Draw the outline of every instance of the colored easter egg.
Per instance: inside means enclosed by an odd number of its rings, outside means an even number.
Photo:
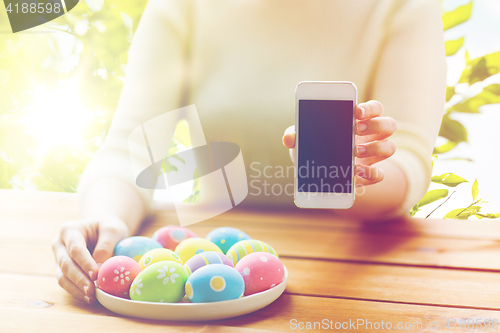
[[[181,226],[169,225],[171,226],[166,226],[159,229],[153,234],[152,239],[158,241],[163,247],[174,251],[178,244],[184,240],[193,237],[198,237],[194,232],[186,228],[180,227]]]
[[[278,257],[278,256],[274,249],[269,245],[264,242],[252,239],[250,240],[244,240],[239,242],[235,244],[228,250],[227,254],[228,258],[232,261],[234,266],[235,266],[237,262],[250,253],[259,252],[265,252],[270,253]]]
[[[154,240],[150,238],[142,236],[132,236],[124,239],[117,244],[114,251],[114,256],[126,256],[132,258],[138,262],[145,253],[153,249],[158,248],[163,248],[161,244]]]
[[[150,302],[173,303],[177,302],[183,298],[185,294],[185,284],[189,274],[182,265],[174,261],[161,261],[150,265],[140,272],[136,277],[130,287],[130,298],[133,300]]]
[[[142,270],[143,269],[152,264],[157,262],[164,261],[174,261],[180,264],[183,264],[178,254],[171,250],[164,248],[157,248],[159,249],[154,249],[147,252],[143,255],[139,261],[139,264]]]
[[[186,263],[189,259],[197,254],[207,251],[214,251],[222,253],[219,247],[213,243],[203,238],[196,237],[194,238],[190,238],[183,241],[176,247],[175,251],[180,257],[183,263]]]
[[[187,280],[185,287],[186,295],[190,301],[194,303],[211,302],[223,301],[227,300],[236,299],[242,296],[244,292],[244,281],[240,273],[233,268],[229,266],[221,264],[214,264],[212,265],[208,265],[195,271]]]
[[[231,260],[227,256],[222,253],[213,251],[206,251],[195,255],[186,262],[184,266],[190,275],[198,269],[207,265],[214,264],[224,264],[233,267]]]
[[[129,290],[132,283],[135,278],[141,271],[139,264],[134,260],[126,256],[116,256],[110,258],[103,263],[98,272],[98,284],[99,288],[107,293],[118,297],[129,298]]]
[[[212,242],[218,246],[222,251],[225,255],[233,245],[242,240],[248,240],[252,238],[240,230],[234,228],[228,227],[222,227],[212,230],[206,237],[206,239]]]
[[[283,281],[284,273],[284,267],[280,260],[275,256],[269,253],[259,252],[255,252],[247,255],[238,262],[235,268],[243,277],[245,284],[245,296],[264,291],[274,287]]]

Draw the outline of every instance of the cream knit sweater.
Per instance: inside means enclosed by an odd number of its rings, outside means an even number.
[[[143,146],[128,146],[128,137],[133,129],[150,119],[185,105],[196,104],[207,142],[216,141],[230,141],[241,147],[249,181],[257,179],[249,189],[249,194],[242,204],[256,208],[294,208],[293,197],[284,193],[278,196],[264,194],[264,180],[270,185],[278,184],[282,187],[293,182],[293,176],[266,178],[262,172],[265,166],[268,175],[292,164],[288,151],[282,144],[281,138],[285,129],[294,123],[294,90],[297,83],[304,80],[353,81],[358,87],[358,103],[376,98],[385,106],[384,116],[394,117],[399,128],[391,139],[397,144],[397,152],[391,159],[400,166],[409,181],[403,205],[392,214],[403,214],[426,193],[431,173],[431,154],[438,131],[444,105],[446,70],[440,4],[437,0],[150,0],[133,40],[124,90],[109,133],[102,148],[88,166],[80,183],[79,193],[84,193],[91,183],[102,177],[120,177],[135,186],[130,157],[140,160],[144,154],[138,151]],[[147,204],[151,199],[151,190],[138,189]],[[147,167],[149,160],[139,161]]]

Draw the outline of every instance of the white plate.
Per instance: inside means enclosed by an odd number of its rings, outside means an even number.
[[[118,314],[130,317],[159,320],[192,321],[203,321],[225,319],[251,313],[263,308],[271,303],[275,300],[284,292],[288,278],[288,272],[285,266],[283,282],[278,285],[266,291],[232,300],[206,303],[168,303],[146,302],[129,300],[113,296],[96,287],[96,294],[97,300],[106,308]]]

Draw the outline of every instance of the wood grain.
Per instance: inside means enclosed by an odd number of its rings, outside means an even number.
[[[292,327],[300,322],[320,322],[325,319],[340,323],[361,319],[372,322],[390,322],[395,325],[399,322],[422,323],[426,329],[428,322],[438,320],[442,326],[447,318],[484,318],[500,319],[500,312],[474,309],[462,309],[393,303],[291,295],[284,295],[267,307],[253,314],[231,319],[212,322],[192,323],[168,322],[119,317],[98,304],[93,306],[87,305],[74,299],[63,291],[52,277],[31,276],[19,274],[0,274],[0,285],[7,287],[0,289],[0,315],[10,320],[1,320],[2,332],[39,331],[49,330],[79,332],[93,330],[111,332],[138,330],[156,332],[171,330],[182,332],[238,332],[247,333],[249,328],[261,331],[298,331]],[[378,330],[361,327],[360,331],[370,332]],[[50,305],[44,307],[36,306],[44,303]],[[456,330],[457,333],[465,330]],[[423,331],[415,329],[410,331]]]

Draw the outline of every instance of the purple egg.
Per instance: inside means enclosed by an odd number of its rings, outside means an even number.
[[[184,266],[190,275],[191,274],[200,268],[212,264],[223,264],[228,266],[233,267],[233,263],[227,256],[222,253],[213,251],[206,251],[195,255],[186,262]]]

